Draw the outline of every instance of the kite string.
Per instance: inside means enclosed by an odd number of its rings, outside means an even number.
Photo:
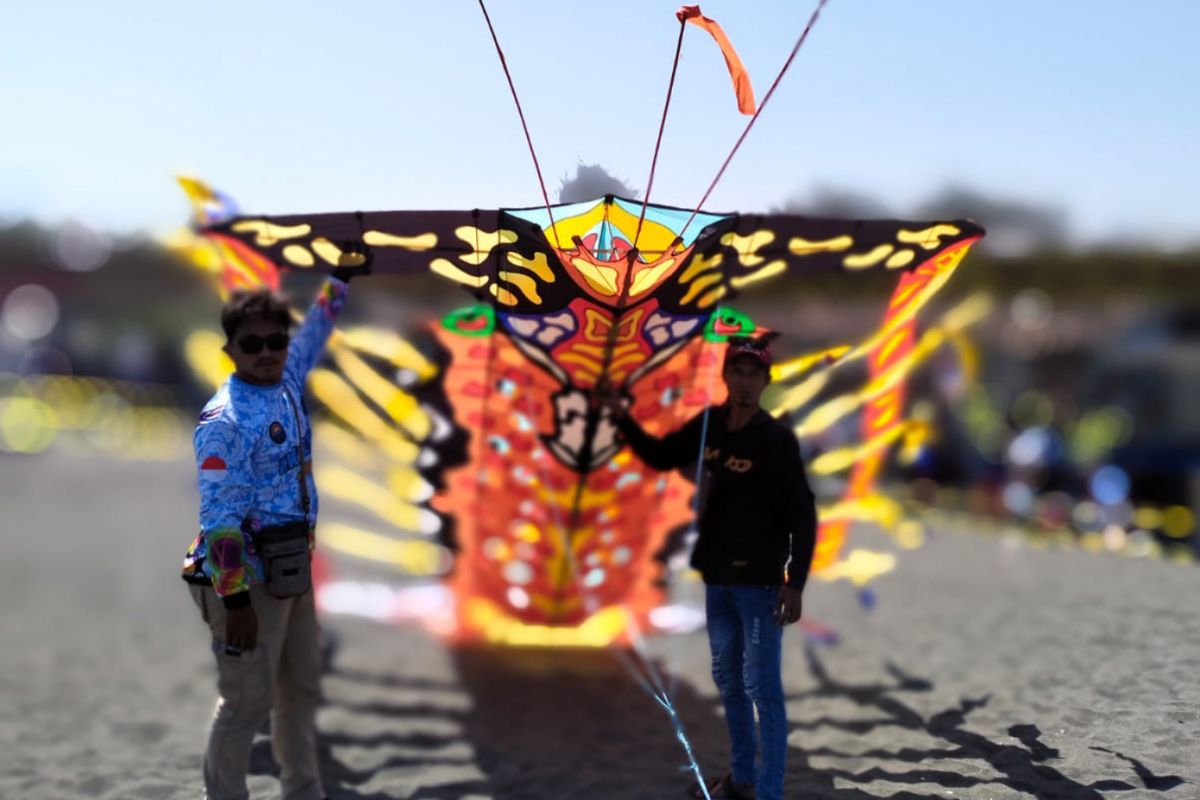
[[[695,475],[695,483],[696,489],[693,504],[693,527],[698,530],[701,498],[701,483],[705,458],[706,442],[709,430],[710,413],[712,408],[712,399],[714,378],[716,371],[715,362],[709,369],[708,382],[705,395],[705,407],[702,419],[701,433]],[[720,306],[718,303],[714,312],[714,318],[719,320]]]
[[[706,800],[712,800],[693,748],[671,699],[671,692],[664,687],[662,679],[646,652],[644,640],[639,626],[633,614],[626,609],[632,650],[644,672],[640,672],[637,667],[624,651],[613,649],[619,661],[638,685],[666,712],[675,731],[677,740],[681,743],[688,760],[688,767],[694,774]]]
[[[524,114],[501,46],[483,0],[478,1],[488,27],[509,86],[535,169],[550,225],[555,235],[555,245],[561,247],[556,226],[540,166]],[[635,647],[635,651],[653,682],[655,690],[650,693],[656,700],[668,713],[676,730],[677,737],[683,745],[689,759],[691,767],[699,779],[699,784],[706,798],[709,794],[693,752],[691,745],[683,731],[681,723],[670,701],[669,695],[663,687],[661,679],[640,648]],[[634,248],[630,255],[635,257],[637,243],[644,220],[647,209],[659,152],[677,69],[680,54],[685,21],[681,20],[681,27],[666,100],[664,104],[664,109],[653,157],[647,187],[647,191],[635,236]],[[615,331],[619,327],[615,319],[612,328],[609,333],[606,349],[606,357],[602,366],[602,377],[607,371],[608,363],[611,359],[611,348],[616,338]],[[618,320],[627,293],[631,275],[627,273],[624,287],[618,303]],[[565,549],[570,553],[570,533],[565,531]],[[577,507],[581,485],[577,485],[576,500]],[[634,637],[636,641],[640,640],[640,636],[636,631]],[[645,689],[650,689],[644,682],[639,681]],[[576,579],[579,579],[578,570],[574,569]],[[707,197],[707,193],[700,203],[701,207]],[[764,104],[771,94],[768,92],[767,98],[764,98]],[[632,272],[630,263],[628,272]],[[826,0],[821,0],[822,6]],[[692,212],[693,219],[696,212]],[[701,447],[703,449],[703,437]],[[732,154],[727,161],[732,158]]]
[[[720,168],[680,232],[680,238],[693,221],[708,199],[770,99],[804,43],[820,15],[828,0],[818,0],[818,3],[792,50],[751,119],[749,121]]]
[[[510,71],[493,25],[483,0],[479,0],[479,4],[495,46],[499,59],[511,92],[532,159],[551,228],[554,232],[555,240],[555,246],[561,248],[557,230],[539,162]]]
[[[637,247],[651,195],[656,167],[667,118],[680,58],[682,42],[686,25],[686,18],[680,18],[680,29],[661,119],[652,158],[644,200],[638,221],[633,242],[634,250]]]
[[[489,410],[492,393],[496,385],[496,380],[494,375],[497,333],[494,329],[488,336],[487,353],[484,368],[485,389],[480,404],[481,424],[477,445],[476,461],[481,464],[484,460],[490,443],[489,429],[491,420]],[[476,517],[481,517],[481,490],[482,482],[477,475],[473,478],[475,485],[475,494],[472,510]],[[475,252],[480,252],[480,241],[479,212],[477,208],[472,214],[473,222]],[[495,268],[493,275],[493,285],[498,276],[500,269],[499,253],[497,248],[493,253]]]
[[[586,415],[582,449],[577,461],[587,471],[581,471],[576,481],[570,514],[567,541],[568,548],[572,546],[582,510],[582,501],[588,477],[593,467],[594,443],[600,420],[600,410],[597,393],[602,387],[611,386],[609,374],[613,361],[614,352],[621,329],[621,318],[627,303],[633,276],[633,266],[637,256],[636,248],[631,248],[626,255],[626,270],[616,305],[612,313],[612,321],[606,334],[597,375],[589,401]],[[608,222],[609,202],[603,206],[604,222]],[[574,241],[581,251],[587,251],[578,236]],[[567,566],[564,560],[563,569]]]
[[[706,449],[710,426],[710,421],[712,406],[713,386],[717,369],[715,360],[709,369],[705,397],[705,407],[702,418],[698,453],[694,477],[693,514],[692,526],[689,533],[698,534],[698,527],[701,510],[702,488]],[[714,311],[714,319],[719,320],[721,307],[719,302]],[[674,671],[671,671],[671,690],[674,691]],[[705,350],[710,343],[706,341]]]
[[[695,775],[706,799],[712,800],[707,788],[693,748],[671,699],[673,691],[674,676],[672,675],[672,690],[665,688],[662,678],[647,654],[641,628],[635,616],[625,608],[632,651],[637,657],[636,665],[625,651],[610,645],[607,649],[613,652],[634,682],[661,707],[666,711],[674,729],[676,738],[681,743],[688,760],[688,767]],[[552,501],[549,505],[556,529],[561,537],[563,550],[578,588],[586,601],[590,590],[581,576],[570,540],[569,531],[562,523],[557,504]],[[550,487],[549,476],[544,460],[540,460],[543,483]]]

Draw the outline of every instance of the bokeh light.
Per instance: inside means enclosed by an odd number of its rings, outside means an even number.
[[[1008,458],[1016,467],[1031,468],[1045,465],[1050,460],[1053,443],[1051,432],[1047,429],[1040,427],[1033,427],[1025,430],[1012,440],[1008,449]]]
[[[1015,516],[1022,517],[1029,515],[1033,507],[1034,497],[1032,489],[1025,483],[1018,481],[1012,481],[1005,486],[1003,493],[1003,502],[1006,509]]]
[[[58,416],[49,404],[39,399],[28,397],[10,397],[0,400],[0,447],[11,452],[33,453],[45,450],[55,439],[58,427]]]
[[[1021,428],[1050,426],[1054,419],[1054,405],[1050,398],[1043,392],[1035,390],[1026,390],[1019,395],[1013,403],[1011,409],[1011,415],[1014,422]]]
[[[1013,299],[1010,305],[1010,314],[1015,324],[1022,329],[1039,331],[1045,329],[1050,323],[1053,312],[1053,304],[1049,295],[1043,289],[1029,288],[1020,291]]]
[[[23,341],[33,341],[43,338],[53,331],[59,321],[59,303],[54,294],[47,288],[38,284],[26,284],[13,289],[7,296],[0,310],[0,323],[9,334]]]
[[[1121,503],[1128,497],[1130,489],[1130,479],[1127,473],[1119,467],[1114,465],[1107,465],[1096,470],[1090,481],[1090,489],[1093,497],[1102,504],[1112,506]]]
[[[112,252],[112,243],[109,238],[80,223],[71,221],[64,224],[58,231],[54,239],[53,250],[56,261],[66,270],[78,272],[88,272],[98,269],[107,262]]]
[[[1174,538],[1183,538],[1189,536],[1196,530],[1196,516],[1192,510],[1184,506],[1176,505],[1166,509],[1163,514],[1163,529],[1166,534]]]

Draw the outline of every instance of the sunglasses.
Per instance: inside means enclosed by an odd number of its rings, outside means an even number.
[[[238,338],[237,343],[242,352],[248,355],[254,355],[260,353],[264,347],[273,352],[283,351],[287,348],[290,336],[283,332],[270,334],[265,337],[253,334],[246,335]]]

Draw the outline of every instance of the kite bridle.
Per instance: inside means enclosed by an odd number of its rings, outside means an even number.
[[[622,314],[627,304],[640,237],[648,207],[680,57],[684,30],[689,19],[699,17],[699,8],[684,6],[678,13],[680,28],[660,124],[652,156],[646,191],[631,248],[627,255],[626,270],[602,353],[596,387],[607,387]],[[678,234],[672,248],[678,244],[709,198],[803,45],[828,0],[818,0],[816,7],[772,84]],[[557,250],[563,250],[539,162],[510,71],[484,0],[478,0],[513,98],[533,164]],[[581,469],[576,485],[567,528],[563,531],[565,547],[569,553],[593,456],[593,442],[600,420],[600,408],[594,397],[588,408],[583,448],[579,461]],[[641,637],[635,629],[632,638],[643,667],[653,683],[653,691],[635,670],[630,670],[635,678],[669,714],[705,797],[710,797],[693,752],[665,689],[655,670],[638,646]],[[695,512],[699,513],[700,482],[709,427],[711,403],[706,403],[702,425],[696,476]],[[571,559],[563,558],[563,570],[570,568]],[[714,375],[710,373],[709,398]],[[566,583],[565,574],[559,582],[560,587]],[[720,314],[719,302],[713,313]],[[705,21],[720,30],[712,20]],[[576,240],[575,244],[582,248],[582,242]]]

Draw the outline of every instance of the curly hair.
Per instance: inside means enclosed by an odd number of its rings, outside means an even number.
[[[285,329],[290,328],[292,320],[289,308],[283,298],[267,289],[256,290],[235,290],[222,308],[221,317],[221,325],[228,341],[232,341],[243,324],[249,320],[260,319],[277,323]]]

